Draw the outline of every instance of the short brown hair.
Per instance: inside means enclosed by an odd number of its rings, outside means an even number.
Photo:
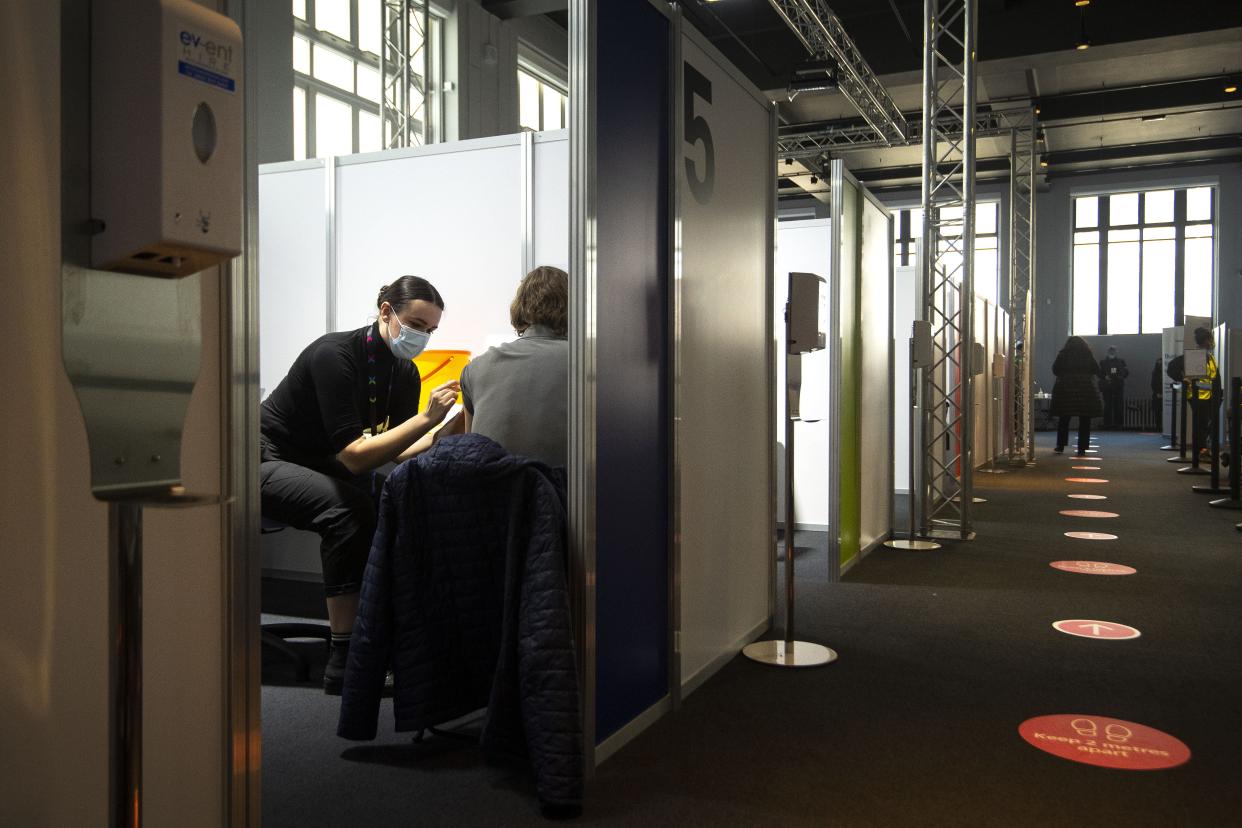
[[[568,273],[554,266],[540,266],[530,272],[522,279],[510,307],[511,326],[520,334],[533,325],[547,326],[556,336],[565,336],[567,332],[568,300]]]

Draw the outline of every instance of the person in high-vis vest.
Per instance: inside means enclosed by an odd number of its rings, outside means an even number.
[[[1217,426],[1218,415],[1222,396],[1222,386],[1218,368],[1213,352],[1215,345],[1213,334],[1208,328],[1199,327],[1194,330],[1194,338],[1197,346],[1206,352],[1206,376],[1185,379],[1186,395],[1193,413],[1195,441],[1203,455],[1208,453],[1207,438]]]

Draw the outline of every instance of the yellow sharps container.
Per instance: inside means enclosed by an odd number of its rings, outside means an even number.
[[[454,380],[459,380],[463,369],[470,359],[472,352],[464,350],[425,350],[413,359],[421,380],[421,387],[418,411],[425,411],[428,402],[430,391],[443,383]],[[460,393],[456,402],[461,403]]]

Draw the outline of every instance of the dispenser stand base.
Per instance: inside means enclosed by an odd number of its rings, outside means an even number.
[[[808,667],[824,665],[836,660],[839,655],[831,649],[817,644],[801,641],[767,640],[753,643],[743,648],[743,654],[754,661],[775,666],[788,667]]]

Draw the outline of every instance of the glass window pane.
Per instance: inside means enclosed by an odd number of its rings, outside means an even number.
[[[1212,219],[1211,199],[1213,187],[1201,187],[1187,189],[1187,221],[1204,221]]]
[[[352,40],[350,25],[350,0],[315,0],[315,26],[320,30],[334,34],[345,40]]]
[[[998,284],[999,280],[998,263],[998,251],[994,249],[977,249],[974,256],[975,266],[974,280],[976,296],[984,298],[995,303],[998,298]]]
[[[354,63],[348,58],[318,44],[313,44],[313,73],[315,78],[350,92],[354,91]]]
[[[380,103],[381,81],[379,72],[359,62],[357,66],[357,94],[375,103]]]
[[[921,238],[923,233],[923,209],[921,207],[910,209],[910,229],[912,238]]]
[[[1199,225],[1188,225],[1185,230],[1185,236],[1188,238],[1211,238],[1214,234],[1214,227],[1210,224],[1201,224]]]
[[[1086,228],[1098,226],[1098,197],[1092,196],[1090,197],[1080,197],[1075,199],[1075,227]]]
[[[1110,196],[1110,222],[1111,226],[1138,224],[1138,213],[1139,197],[1138,193],[1124,193]]]
[[[306,93],[303,88],[295,86],[293,92],[293,160],[303,160],[307,157],[306,126]]]
[[[1160,333],[1164,328],[1174,326],[1175,270],[1176,244],[1171,238],[1144,242],[1142,248],[1142,333]]]
[[[358,114],[359,124],[359,152],[373,152],[381,149],[380,122],[379,115],[360,110]]]
[[[976,235],[997,233],[997,227],[998,203],[981,203],[983,204],[976,204],[975,216],[976,214],[976,224],[975,229]]]
[[[293,36],[293,67],[295,71],[307,75],[311,74],[310,43],[305,37]]]
[[[292,0],[292,12],[295,17],[302,20],[306,20],[306,0]]]
[[[1078,244],[1074,246],[1073,283],[1073,314],[1071,332],[1075,335],[1095,335],[1099,333],[1099,244]]]
[[[1107,235],[1109,243],[1120,242],[1137,242],[1140,238],[1140,231],[1137,227],[1133,229],[1117,230],[1110,230]]]
[[[359,0],[358,7],[358,33],[357,42],[360,49],[379,56],[381,51],[382,33],[381,0]]]
[[[1176,230],[1173,226],[1162,226],[1158,227],[1148,227],[1143,229],[1143,240],[1166,239],[1171,239],[1175,238]]]
[[[1081,231],[1074,234],[1074,244],[1095,244],[1099,242],[1099,231]]]
[[[519,100],[519,127],[538,131],[540,127],[539,90],[538,81],[531,75],[519,70],[518,74]]]
[[[315,118],[315,152],[317,157],[324,157],[330,155],[345,155],[353,153],[353,123],[352,108],[347,104],[323,94],[315,94],[316,113]]]
[[[1188,238],[1185,243],[1184,302],[1184,311],[1187,315],[1212,316],[1213,268],[1213,240],[1209,238]]]
[[[562,97],[556,90],[545,86],[543,90],[542,101],[542,129],[547,130],[556,130],[562,128],[561,117],[561,105]]]
[[[1144,223],[1157,223],[1172,222],[1174,218],[1174,192],[1170,190],[1162,190],[1158,191],[1151,191],[1144,194]]]
[[[1110,335],[1139,333],[1140,244],[1135,241],[1114,242],[1110,233],[1110,243],[1108,247],[1108,260],[1107,281],[1108,289],[1106,330]]]

